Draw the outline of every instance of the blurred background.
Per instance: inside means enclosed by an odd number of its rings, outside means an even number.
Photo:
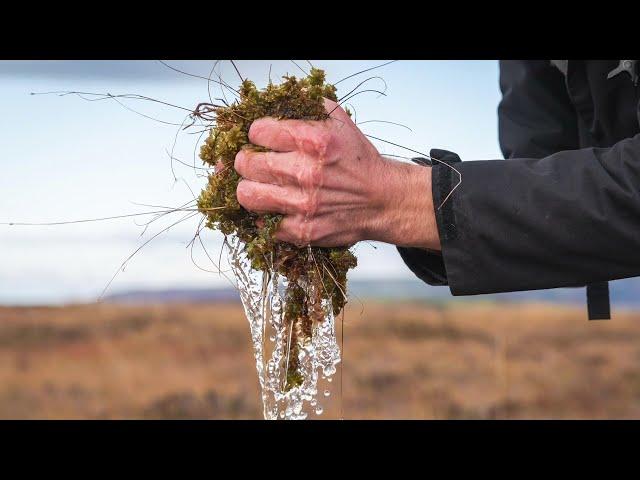
[[[234,288],[224,276],[212,272],[211,257],[218,261],[223,237],[209,230],[200,233],[206,249],[192,240],[200,220],[175,213],[144,227],[145,216],[54,226],[0,225],[0,418],[261,418],[260,396],[247,323]],[[392,245],[364,242],[354,248],[360,264],[350,275],[350,302],[337,332],[344,335],[344,361],[319,418],[632,418],[640,416],[640,282],[634,279],[612,282],[613,321],[587,322],[584,289],[562,289],[453,299],[446,287],[427,287],[408,270]],[[69,221],[134,214],[190,202],[205,183],[197,153],[203,138],[197,128],[182,130],[189,109],[226,93],[207,81],[215,61],[166,61],[168,65],[191,75],[180,73],[157,61],[0,61],[0,223]],[[338,83],[340,97],[371,76],[364,87],[386,93],[366,92],[347,102],[364,132],[428,154],[431,147],[456,151],[464,161],[502,158],[498,143],[496,109],[500,98],[497,61],[398,61]],[[310,66],[307,60],[295,61],[236,61],[239,71],[260,86],[287,73],[299,76]],[[385,61],[310,61],[335,82]],[[143,95],[171,105],[133,99],[96,99],[102,97],[52,94],[68,91]],[[230,62],[219,62],[214,73],[234,87],[240,81]],[[412,157],[415,153],[375,141],[382,153]]]

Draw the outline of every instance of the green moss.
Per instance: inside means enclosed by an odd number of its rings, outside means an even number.
[[[253,82],[245,79],[239,89],[240,99],[228,106],[216,108],[216,124],[201,148],[200,156],[204,163],[213,166],[221,163],[222,167],[217,173],[209,175],[208,183],[199,196],[198,207],[207,218],[206,227],[221,231],[225,235],[237,235],[245,244],[246,252],[254,270],[281,274],[290,281],[286,295],[285,325],[293,324],[289,367],[287,373],[287,390],[302,383],[297,364],[298,348],[311,336],[313,321],[323,321],[324,315],[320,308],[322,300],[331,300],[334,315],[338,315],[344,307],[347,271],[356,266],[357,260],[348,248],[300,248],[291,244],[277,241],[273,237],[283,216],[275,214],[259,215],[246,210],[237,202],[236,189],[241,178],[234,168],[235,155],[243,148],[266,150],[248,142],[248,131],[253,121],[266,116],[282,119],[326,120],[328,116],[323,103],[323,97],[336,101],[336,87],[325,82],[324,70],[312,68],[308,77],[300,79],[287,75],[279,85],[271,83],[263,90],[258,90]],[[304,289],[299,286],[300,279],[314,288]],[[261,218],[265,226],[259,229],[255,222]],[[310,299],[306,292],[314,292]]]
[[[292,388],[298,387],[302,385],[304,381],[304,377],[297,371],[293,370],[289,370],[287,373],[287,381],[285,389],[286,392]]]

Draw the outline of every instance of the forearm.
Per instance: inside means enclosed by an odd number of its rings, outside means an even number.
[[[434,211],[431,178],[431,169],[420,166],[381,157],[382,167],[380,180],[376,182],[377,187],[373,204],[377,205],[376,212],[366,223],[363,235],[363,240],[374,240],[394,244],[398,246],[420,248],[432,250],[440,250],[440,241]]]

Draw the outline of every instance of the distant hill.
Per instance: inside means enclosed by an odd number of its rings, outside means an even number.
[[[146,303],[208,303],[223,302],[228,303],[240,301],[238,294],[233,288],[229,287],[219,288],[204,289],[200,288],[186,289],[150,290],[134,290],[116,293],[106,296],[103,300],[113,303],[133,304]]]
[[[452,297],[447,287],[431,287],[417,280],[352,280],[349,284],[349,292],[351,296],[363,299],[392,300],[457,301],[468,301],[479,300],[501,302],[539,301],[544,302],[577,304],[585,302],[585,288],[557,289],[463,297]],[[190,303],[239,302],[238,294],[232,287],[206,289],[194,288],[159,290],[138,290],[116,293],[106,297],[106,301],[117,303]],[[640,278],[611,281],[611,297],[613,306],[640,308]]]

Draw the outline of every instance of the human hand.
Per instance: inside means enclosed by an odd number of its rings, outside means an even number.
[[[439,249],[439,240],[436,226],[431,193],[431,169],[384,158],[353,122],[347,113],[333,101],[325,99],[325,107],[332,117],[324,121],[280,120],[265,118],[254,121],[249,132],[249,140],[255,145],[266,147],[272,151],[260,152],[244,149],[236,155],[234,168],[243,178],[237,188],[238,201],[245,209],[259,213],[282,213],[284,217],[276,233],[277,239],[302,246],[307,245],[330,247],[352,245],[362,240],[377,240],[397,245]]]

